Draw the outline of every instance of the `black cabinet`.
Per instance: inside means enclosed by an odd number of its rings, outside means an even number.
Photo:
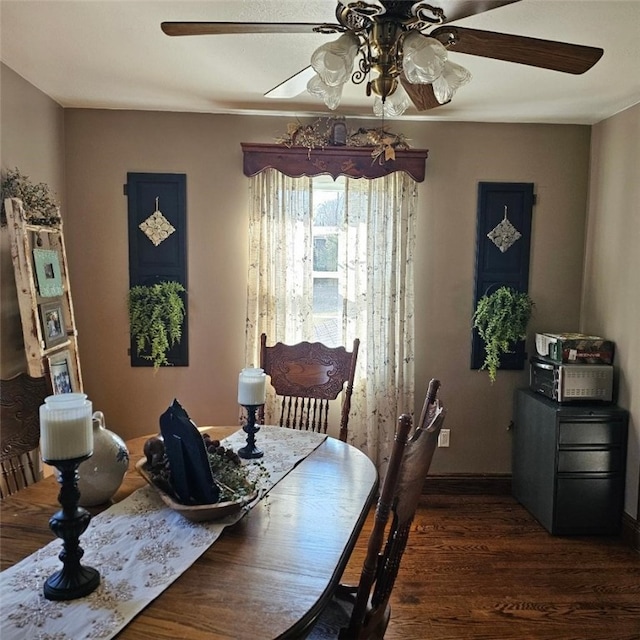
[[[614,405],[594,404],[560,404],[530,390],[517,390],[515,400],[512,469],[512,487],[515,498],[552,534],[617,534],[620,530],[623,506],[628,420],[628,412]]]

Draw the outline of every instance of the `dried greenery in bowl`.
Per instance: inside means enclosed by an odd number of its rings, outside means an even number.
[[[219,440],[211,438],[208,433],[202,434],[211,471],[212,481],[219,489],[219,503],[240,501],[257,493],[259,480],[269,474],[266,468],[258,463],[250,466],[243,465],[237,453],[230,448],[224,446]],[[162,437],[154,436],[146,441],[144,451],[146,459],[146,472],[154,485],[170,496],[175,500],[179,501],[172,485],[171,467],[165,449]]]
[[[208,434],[203,434],[210,466],[214,480],[220,489],[220,501],[231,501],[240,499],[248,494],[256,491],[256,483],[249,480],[246,470],[241,464],[240,458],[232,449],[226,448],[217,440],[212,440]]]

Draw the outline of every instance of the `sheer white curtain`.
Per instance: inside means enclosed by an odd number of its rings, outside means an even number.
[[[395,172],[385,177],[372,180],[347,178],[345,193],[345,214],[341,229],[339,264],[342,311],[342,344],[349,350],[357,336],[361,342],[349,424],[349,441],[367,454],[382,472],[385,468],[399,414],[414,410],[414,313],[413,264],[417,183],[404,172]],[[266,332],[270,345],[276,341],[291,343],[314,339],[313,316],[313,256],[312,233],[313,188],[311,178],[290,178],[272,168],[250,178],[249,260],[246,334],[246,363],[258,365],[260,333]]]

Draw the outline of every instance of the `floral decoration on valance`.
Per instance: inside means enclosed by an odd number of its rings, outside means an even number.
[[[349,130],[343,118],[319,119],[310,124],[304,124],[299,121],[288,125],[286,134],[276,139],[276,141],[289,147],[302,146],[309,149],[322,148],[331,145],[358,147],[373,147],[371,154],[373,159],[381,163],[390,160],[395,160],[395,150],[406,150],[410,148],[408,139],[402,134],[395,134],[382,127],[368,129],[361,127],[355,130]]]
[[[384,128],[361,128],[351,131],[347,129],[344,119],[320,119],[310,124],[290,123],[285,134],[277,139],[277,144],[242,143],[244,158],[244,174],[249,177],[269,168],[273,168],[291,177],[312,176],[328,174],[335,178],[341,175],[349,177],[374,179],[398,171],[404,171],[419,183],[424,180],[427,150],[415,150],[410,148],[408,140],[404,135],[393,133]]]

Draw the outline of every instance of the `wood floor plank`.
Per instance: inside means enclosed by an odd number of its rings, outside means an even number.
[[[425,495],[421,500],[391,600],[392,616],[385,640],[640,640],[640,555],[617,537],[596,536],[552,537],[513,497],[502,495]],[[357,582],[372,521],[369,517],[345,574],[345,582]]]

